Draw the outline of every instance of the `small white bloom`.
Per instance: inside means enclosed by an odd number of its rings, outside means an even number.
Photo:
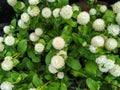
[[[39,36],[41,36],[43,34],[43,30],[40,28],[36,28],[35,30],[35,34]]]
[[[8,71],[12,69],[13,68],[13,64],[12,60],[4,60],[1,65],[2,69],[6,71]]]
[[[91,8],[89,11],[90,15],[95,15],[96,13],[96,9],[95,8]]]
[[[21,20],[24,22],[28,22],[30,19],[30,15],[29,17],[28,13],[22,13],[21,16]]]
[[[100,47],[104,46],[104,42],[105,42],[103,37],[101,36],[94,36],[91,40],[91,45],[92,45],[96,47]]]
[[[108,33],[113,34],[111,35],[116,36],[120,33],[120,29],[119,25],[112,24],[107,27]]]
[[[104,13],[107,9],[107,6],[105,5],[101,5],[100,8],[100,12]]]
[[[7,2],[10,6],[14,7],[16,5],[17,1],[18,0],[7,0]]]
[[[4,46],[0,41],[0,51],[1,53],[4,49]]]
[[[55,55],[57,56],[53,56],[51,60],[51,65],[57,69],[58,69],[62,68],[65,64],[63,57],[61,56]]]
[[[116,18],[115,19],[118,25],[120,25],[120,13],[117,13]]]
[[[29,6],[27,10],[28,14],[33,17],[38,16],[40,12],[40,10],[38,6]]]
[[[99,66],[99,70],[102,72],[106,72],[105,73],[109,71],[109,69],[105,67],[104,68],[104,64],[100,64]]]
[[[55,49],[60,50],[64,48],[65,44],[65,42],[63,38],[61,37],[55,37],[53,40],[52,44]]]
[[[57,69],[50,64],[48,68],[49,72],[53,74],[57,73],[58,72]]]
[[[87,46],[87,42],[85,40],[82,44],[83,47]]]
[[[27,28],[27,26],[24,22],[24,21],[20,19],[19,21],[18,19],[18,25],[20,28],[25,29]]]
[[[105,64],[106,60],[107,62],[107,57],[104,55],[102,55],[97,58],[96,59],[96,63],[99,64]]]
[[[38,41],[39,37],[40,36],[37,36],[34,32],[29,35],[30,40],[34,42],[37,41]]]
[[[111,60],[112,59],[107,59],[105,63],[104,62],[104,67],[108,69],[109,70],[113,68],[115,64],[115,61]]]
[[[11,89],[15,86],[13,85],[9,82],[7,81],[5,81],[1,83],[0,88],[2,90],[13,90]]]
[[[77,16],[77,22],[82,25],[84,25],[88,24],[88,23],[90,20],[90,16],[88,12],[84,11],[83,12],[79,12],[81,13]]]
[[[28,90],[38,90],[35,88],[31,88]]]
[[[15,38],[12,36],[10,35],[4,38],[6,39],[4,41],[6,45],[10,46],[14,45],[15,41]]]
[[[57,8],[53,10],[53,16],[56,17],[54,18],[59,17],[60,12],[60,8]]]
[[[103,31],[105,28],[105,23],[103,19],[96,19],[93,23],[93,27],[95,31]]]
[[[0,36],[0,43],[4,42],[3,41],[3,37]]]
[[[117,2],[112,6],[113,10],[115,13],[119,13],[120,11],[120,1]]]
[[[97,47],[96,47],[92,45],[91,44],[89,48],[90,52],[95,53],[97,53]]]
[[[58,72],[57,75],[58,79],[63,79],[64,77],[64,72]]]
[[[107,39],[107,41],[105,43],[105,48],[108,50],[112,50],[116,48],[118,44],[117,40],[113,38],[111,38]]]
[[[21,7],[18,9],[22,10],[25,6],[24,2],[19,2],[21,3]]]
[[[110,71],[110,74],[116,77],[119,77],[120,75],[120,66],[119,65],[115,65]]]
[[[49,18],[51,16],[52,12],[50,8],[46,7],[42,9],[42,16],[45,18]]]
[[[55,0],[46,0],[51,3],[55,2]]]
[[[40,53],[44,51],[45,46],[43,44],[39,43],[35,44],[35,47],[34,48],[36,52]]]
[[[35,5],[39,3],[39,0],[30,0],[28,1],[30,5]]]
[[[7,56],[3,59],[6,60],[12,60],[12,57],[11,56]]]
[[[73,12],[74,11],[79,11],[79,7],[78,6],[74,4],[75,5],[72,5]]]
[[[67,5],[63,7],[62,8],[60,12],[61,17],[64,19],[70,19],[72,17],[73,13],[72,7],[69,5]]]
[[[4,26],[3,31],[5,32],[3,33],[9,34],[10,30],[10,26]]]

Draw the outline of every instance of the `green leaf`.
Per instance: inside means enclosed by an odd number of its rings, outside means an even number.
[[[62,7],[69,4],[69,0],[58,0],[58,6],[61,7]]]
[[[84,71],[80,71],[72,70],[70,72],[73,76],[78,77],[88,77],[82,72]]]
[[[67,88],[66,84],[62,83],[61,82],[60,90],[67,90]]]
[[[26,51],[27,49],[27,40],[23,39],[24,40],[21,40],[18,44],[17,50],[19,51],[22,56]]]
[[[16,23],[17,21],[18,20],[14,19],[11,21],[11,25],[15,27],[16,27]]]

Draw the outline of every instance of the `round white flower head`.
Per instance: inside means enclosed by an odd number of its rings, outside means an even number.
[[[105,23],[103,19],[96,19],[93,23],[93,27],[95,31],[103,31],[105,28]]]
[[[39,0],[30,0],[28,1],[30,5],[34,5],[39,4]]]
[[[31,88],[28,90],[38,90],[35,88]]]
[[[3,37],[0,36],[0,43],[4,42],[3,41]]]
[[[96,9],[95,8],[91,8],[89,11],[90,15],[95,15],[96,13]]]
[[[40,12],[40,10],[38,6],[32,6],[34,7],[30,6],[29,6],[27,10],[28,14],[33,17],[38,16]]]
[[[57,8],[53,10],[53,16],[56,17],[54,18],[59,17],[60,12],[60,8]]]
[[[96,59],[96,63],[99,64],[105,64],[106,60],[107,62],[107,57],[104,55],[102,55],[97,58]]]
[[[8,71],[12,69],[13,68],[13,64],[12,60],[4,60],[1,65],[2,69],[6,71]]]
[[[99,66],[99,70],[102,72],[106,72],[105,73],[109,71],[109,69],[105,67],[104,68],[104,64],[100,64]]]
[[[34,32],[29,35],[30,40],[34,42],[37,41],[38,41],[39,37],[40,36],[37,36]]]
[[[91,45],[95,46],[96,47],[100,47],[104,46],[104,42],[105,42],[104,38],[101,36],[94,36],[91,40]]]
[[[112,24],[107,27],[108,33],[114,35],[112,36],[116,36],[120,33],[120,29],[119,25]]]
[[[24,21],[20,19],[19,21],[18,19],[18,25],[20,28],[25,29],[27,28],[27,26],[24,22]]]
[[[36,28],[35,30],[35,34],[39,36],[41,36],[43,34],[43,30],[40,28]]]
[[[30,19],[30,15],[29,17],[28,13],[22,13],[21,16],[21,20],[24,22],[28,22]]]
[[[1,42],[0,44],[0,51],[1,53],[4,49],[4,46]]]
[[[118,25],[120,25],[120,13],[117,14],[115,19]]]
[[[104,62],[104,67],[110,70],[111,69],[115,66],[115,61],[111,60],[112,59],[107,59],[105,64]]]
[[[119,13],[120,11],[120,1],[117,2],[112,6],[113,10],[115,13]]]
[[[64,60],[62,56],[60,56],[56,55],[52,57],[51,61],[51,65],[57,69],[58,69],[62,68],[65,64]]]
[[[90,52],[95,53],[97,53],[97,47],[96,47],[92,45],[91,44],[89,48]]]
[[[3,33],[9,34],[10,30],[10,26],[4,26],[3,31],[5,32]]]
[[[52,12],[50,8],[46,7],[42,9],[42,16],[45,18],[49,18],[51,16]]]
[[[107,6],[105,5],[101,5],[100,8],[100,12],[104,13],[107,9]]]
[[[72,17],[73,13],[72,7],[69,5],[67,5],[63,7],[62,8],[60,12],[61,17],[64,19],[70,19]]]
[[[9,82],[7,81],[5,81],[1,83],[0,88],[2,90],[13,90],[11,89],[15,86],[13,85]]]
[[[64,48],[65,44],[65,42],[63,38],[61,37],[55,37],[52,42],[53,47],[58,50],[60,50]]]
[[[35,44],[35,47],[34,48],[36,52],[40,53],[44,51],[45,46],[43,44],[39,43]]]
[[[58,72],[57,69],[50,64],[48,67],[49,72],[53,74],[57,73]]]
[[[105,43],[105,48],[108,50],[112,50],[116,48],[118,44],[117,40],[113,38],[111,38],[107,39],[107,41]]]
[[[110,71],[110,74],[116,77],[119,77],[120,75],[120,66],[119,65],[115,65]]]
[[[46,0],[51,3],[55,2],[55,0]]]
[[[72,5],[73,12],[74,11],[79,11],[79,7],[78,6],[74,4],[75,5]]]
[[[21,3],[21,7],[18,9],[22,10],[25,6],[24,2],[19,2]]]
[[[7,2],[10,6],[14,7],[16,5],[17,1],[18,0],[7,0]]]
[[[86,25],[90,20],[90,16],[88,12],[84,11],[83,12],[79,12],[81,13],[77,16],[77,22],[82,25]]]
[[[11,56],[7,56],[3,59],[6,60],[12,60],[12,57]]]
[[[57,75],[58,79],[63,79],[64,77],[64,72],[58,72]]]
[[[10,35],[4,38],[6,39],[4,41],[6,45],[10,46],[14,45],[15,41],[15,38],[12,36]]]

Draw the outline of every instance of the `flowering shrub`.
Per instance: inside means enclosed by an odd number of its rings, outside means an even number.
[[[0,89],[3,90],[67,90],[67,88],[71,86],[72,83],[78,83],[76,90],[82,90],[88,88],[91,90],[119,90],[120,86],[119,78],[120,74],[120,60],[119,56],[120,40],[119,36],[120,32],[120,3],[119,1],[112,5],[113,10],[108,10],[106,5],[98,5],[97,4],[95,8],[91,8],[89,12],[80,10],[80,7],[74,4],[72,5],[68,5],[68,0],[25,0],[25,2],[14,0],[7,0],[8,4],[15,10],[16,14],[10,24],[10,25],[4,27],[3,29],[4,33],[3,37],[0,37],[0,58],[1,62],[0,67],[1,65],[0,72]]]

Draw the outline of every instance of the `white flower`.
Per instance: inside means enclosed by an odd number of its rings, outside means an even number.
[[[74,4],[75,5],[72,5],[73,12],[74,11],[79,11],[79,7],[78,6]]]
[[[65,42],[63,38],[61,37],[55,37],[52,42],[53,47],[58,50],[60,50],[64,48],[65,44]]]
[[[9,34],[10,30],[10,26],[4,26],[3,31],[5,32],[3,33]]]
[[[35,48],[34,46],[35,51],[39,53],[43,52],[43,51],[45,47],[43,44],[39,43],[35,44]]]
[[[107,41],[105,43],[105,48],[108,50],[112,50],[116,48],[118,44],[117,40],[113,38],[111,38],[107,39]]]
[[[107,27],[108,33],[113,34],[111,35],[116,36],[120,33],[120,29],[119,25],[112,24]]]
[[[108,69],[109,70],[113,68],[115,64],[115,61],[111,60],[112,59],[107,59],[105,63],[104,62],[104,67]]]
[[[57,75],[58,79],[63,79],[64,77],[64,72],[58,72]]]
[[[107,9],[107,6],[105,5],[101,5],[100,8],[100,12],[104,13]]]
[[[103,19],[96,19],[93,23],[93,27],[95,31],[103,31],[105,28],[105,23]]]
[[[0,36],[0,43],[3,42],[3,37]]]
[[[92,45],[96,47],[100,47],[104,46],[104,42],[105,42],[103,37],[101,36],[94,36],[91,40],[91,45]]]
[[[18,9],[22,10],[25,6],[26,5],[22,2],[19,3],[21,3],[21,7]]]
[[[55,2],[55,0],[46,0],[51,3]]]
[[[83,47],[87,46],[87,42],[85,40],[82,44]]]
[[[21,20],[24,22],[28,22],[30,19],[30,15],[29,17],[28,13],[22,13],[21,16]]]
[[[11,7],[12,5],[12,7],[16,5],[17,1],[18,0],[7,0],[7,2]]]
[[[6,71],[8,71],[12,69],[13,68],[13,64],[12,60],[4,60],[1,65],[2,69]]]
[[[3,59],[6,60],[12,60],[12,57],[11,56],[7,56]]]
[[[116,18],[115,19],[119,26],[120,24],[120,13],[117,13]]]
[[[36,28],[35,30],[35,34],[39,36],[41,36],[43,34],[43,30],[40,28]]]
[[[119,13],[120,11],[120,1],[117,2],[112,6],[113,10],[115,13]]]
[[[115,65],[110,71],[110,74],[116,77],[119,77],[120,75],[120,66],[119,65]]]
[[[57,73],[58,72],[57,69],[50,64],[48,67],[49,72],[53,74]]]
[[[28,14],[32,16],[33,17],[38,16],[40,12],[40,10],[38,6],[29,6],[27,10]]]
[[[88,23],[90,20],[90,16],[88,12],[84,11],[83,12],[79,12],[81,13],[77,16],[77,22],[82,25],[84,25],[88,24]]]
[[[67,5],[63,7],[62,8],[60,12],[61,17],[64,19],[70,19],[72,17],[73,13],[72,7],[69,5]]]
[[[27,26],[24,22],[24,21],[20,19],[19,21],[18,19],[18,25],[20,28],[25,29],[27,28]]]
[[[97,47],[96,47],[92,45],[91,44],[89,48],[90,52],[95,53],[97,53]]]
[[[39,0],[28,0],[29,4],[31,5],[35,5],[39,3]]]
[[[39,37],[40,36],[37,36],[34,32],[29,35],[30,40],[34,42],[37,41],[38,41]]]
[[[13,85],[9,82],[7,81],[5,81],[1,83],[0,88],[2,90],[13,90],[11,89],[15,86]]]
[[[4,46],[0,41],[0,51],[1,53],[4,49]]]
[[[31,88],[28,90],[38,90],[35,88]]]
[[[99,70],[102,72],[106,72],[105,73],[109,71],[109,69],[105,67],[104,68],[104,64],[100,64],[99,66]]]
[[[61,8],[57,8],[53,10],[53,16],[56,17],[54,18],[59,17],[60,9]]]
[[[15,41],[15,38],[12,36],[10,35],[4,38],[6,39],[4,41],[6,45],[10,46],[14,45]]]
[[[45,18],[49,18],[51,16],[52,12],[50,8],[46,7],[42,9],[42,16]]]
[[[55,55],[57,56],[53,56],[51,60],[51,65],[57,69],[58,69],[62,68],[65,64],[63,57],[61,56]]]
[[[91,8],[89,11],[90,15],[95,15],[96,13],[96,9],[95,8]]]
[[[104,64],[106,62],[107,58],[105,55],[102,55],[97,58],[96,59],[96,63],[99,64]]]

